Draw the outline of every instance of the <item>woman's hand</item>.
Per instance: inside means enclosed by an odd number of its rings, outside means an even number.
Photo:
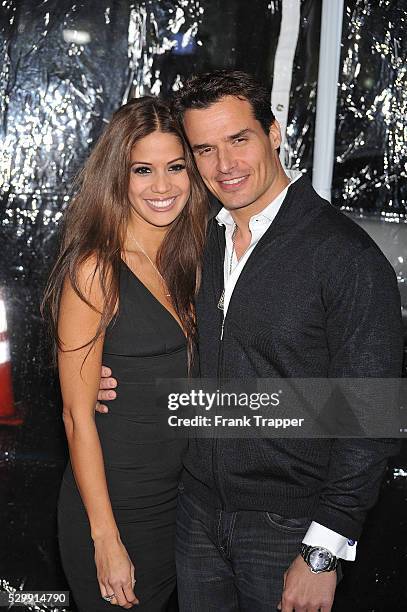
[[[120,538],[105,537],[103,538],[98,538],[94,540],[95,554],[95,560],[97,571],[97,575],[102,597],[115,594],[110,603],[114,605],[119,605],[127,609],[132,607],[139,602],[133,590],[135,582],[135,569]]]

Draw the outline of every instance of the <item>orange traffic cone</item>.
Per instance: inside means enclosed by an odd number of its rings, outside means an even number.
[[[16,413],[13,393],[11,372],[10,353],[9,340],[7,330],[7,325],[5,305],[4,300],[0,293],[0,425],[20,425],[23,421]]]

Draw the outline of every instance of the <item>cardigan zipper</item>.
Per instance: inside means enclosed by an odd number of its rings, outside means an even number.
[[[214,484],[218,493],[221,504],[222,511],[225,507],[225,506],[221,483],[222,476],[219,472],[219,466],[221,463],[219,455],[219,440],[215,437],[212,444],[212,468]],[[222,386],[223,366],[223,339],[225,320],[225,315],[222,319],[221,333],[219,343],[218,353],[217,376],[218,387],[220,390]]]
[[[217,490],[221,504],[221,509],[224,509],[225,505],[222,493],[221,480],[221,476],[218,469],[220,462],[218,457],[219,453],[218,444],[218,439],[215,437],[212,442],[211,456],[212,462],[212,471],[215,488]],[[221,331],[219,339],[217,371],[217,380],[219,388],[221,388],[223,369],[223,341],[225,322],[225,315],[222,311],[222,316]],[[222,279],[223,277],[223,266],[222,268]]]

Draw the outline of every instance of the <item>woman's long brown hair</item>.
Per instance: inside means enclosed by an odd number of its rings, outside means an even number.
[[[191,185],[190,197],[183,210],[168,230],[157,254],[157,265],[168,287],[173,306],[187,335],[188,347],[188,362],[190,367],[196,338],[196,328],[192,303],[199,285],[201,258],[204,244],[207,214],[209,206],[206,191],[195,165],[192,154],[181,129],[172,116],[169,107],[160,98],[145,97],[133,99],[116,111],[94,148],[78,178],[80,188],[70,203],[65,214],[60,252],[48,280],[41,308],[43,315],[49,320],[52,334],[59,349],[63,350],[58,333],[58,315],[64,279],[68,278],[79,297],[92,307],[79,286],[79,268],[90,257],[96,257],[95,273],[99,275],[104,306],[97,332],[87,345],[91,348],[113,318],[119,295],[119,280],[121,260],[131,208],[128,196],[131,151],[138,141],[156,131],[175,135],[183,146],[187,171]]]

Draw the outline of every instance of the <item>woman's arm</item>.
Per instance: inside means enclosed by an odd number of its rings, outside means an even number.
[[[90,259],[82,265],[79,274],[79,283],[80,289],[94,308],[89,307],[77,294],[68,279],[65,280],[61,300],[58,323],[58,330],[61,342],[61,349],[58,354],[58,362],[63,404],[63,419],[69,446],[72,467],[79,490],[88,515],[92,537],[95,547],[95,560],[102,595],[116,593],[116,600],[111,601],[128,608],[137,602],[132,587],[134,568],[120,539],[119,531],[114,517],[108,492],[101,446],[94,418],[94,409],[99,385],[101,361],[104,337],[99,337],[89,353],[89,345],[79,349],[93,338],[100,322],[103,305],[103,298],[94,261]]]

